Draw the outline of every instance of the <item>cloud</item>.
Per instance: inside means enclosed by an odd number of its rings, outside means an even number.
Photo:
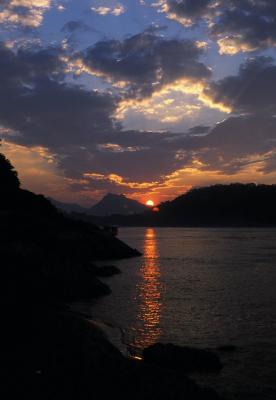
[[[43,22],[44,14],[51,6],[53,0],[2,0],[0,3],[0,24],[11,25],[20,25],[24,27],[31,28],[36,28],[40,26]]]
[[[84,176],[87,179],[94,181],[103,181],[106,183],[114,183],[115,185],[125,187],[129,189],[148,189],[154,187],[159,182],[132,182],[128,180],[125,180],[122,176],[115,174],[111,174],[107,175],[92,173],[85,173]]]
[[[276,67],[273,61],[270,57],[265,57],[262,56],[249,59],[240,66],[238,75],[234,76],[230,76],[216,82],[211,83],[204,89],[204,94],[214,105],[221,105],[232,110],[233,112],[244,113],[261,113],[270,114],[276,112]]]
[[[166,13],[168,18],[176,21],[187,27],[191,26],[198,21],[198,20],[206,15],[207,11],[214,1],[212,0],[162,0],[154,4],[158,7],[160,11]]]
[[[276,5],[274,0],[245,0],[241,1],[233,0],[229,2],[224,1],[224,3],[218,18],[211,28],[211,34],[218,39],[218,43],[221,54],[228,54],[232,55],[241,52],[249,52],[276,46]]]
[[[28,148],[28,147],[5,141],[0,148],[10,160],[11,159],[14,166],[20,173],[20,180],[24,188],[31,188],[37,193],[44,193],[51,194],[53,197],[68,194],[68,190],[66,190],[66,181],[61,171],[56,168],[55,162],[53,157],[45,148],[39,147]]]
[[[122,4],[118,3],[116,5],[110,6],[92,6],[91,9],[93,12],[99,15],[104,16],[108,15],[119,16],[125,13],[125,8]]]
[[[241,66],[238,74],[209,84],[203,93],[209,101],[230,108],[236,113],[213,128],[203,125],[198,125],[184,133],[130,130],[123,130],[116,122],[114,118],[122,99],[108,91],[89,90],[68,80],[66,75],[68,55],[59,47],[20,46],[15,49],[7,48],[3,42],[0,46],[0,132],[8,142],[11,150],[13,145],[22,155],[26,148],[35,154],[34,159],[41,157],[47,165],[45,179],[53,169],[59,173],[58,179],[53,181],[53,185],[63,177],[66,186],[73,192],[86,196],[100,194],[107,190],[130,193],[154,193],[160,197],[165,193],[177,193],[192,182],[199,182],[200,176],[205,178],[200,182],[208,183],[208,173],[214,179],[227,176],[250,176],[250,171],[264,178],[275,171],[276,144],[275,91],[276,68],[270,58],[261,57],[250,59]],[[107,52],[104,45],[104,56],[107,60],[106,71],[114,80],[129,79],[129,94],[142,96],[147,73],[154,75],[158,65],[163,71],[160,91],[166,90],[166,85],[177,88],[178,76],[185,70],[184,79],[190,80],[192,76],[203,80],[206,88],[207,79],[198,72],[194,46],[190,44],[191,52],[182,59],[182,55],[175,54],[176,66],[166,63],[164,47],[166,42],[168,54],[175,46],[170,47],[175,40],[160,38],[155,34],[146,32],[138,40],[137,35],[122,42],[105,41],[108,50],[113,42],[118,52],[117,56],[126,58],[125,65],[112,72],[111,65],[116,58],[116,53]],[[141,53],[141,71],[132,71],[131,65]],[[143,52],[147,52],[150,43],[153,61],[148,64]],[[134,55],[124,50],[134,37]],[[172,97],[164,98],[164,107],[174,103]],[[41,174],[42,163],[37,170],[32,163],[32,174]],[[161,50],[160,56],[157,63],[157,49]],[[151,100],[157,92],[152,92]],[[101,57],[100,67],[104,65]]]
[[[127,152],[134,152],[144,150],[148,148],[141,146],[124,146],[114,143],[104,143],[98,145],[99,150],[106,152],[122,153]]]
[[[189,129],[189,134],[192,136],[206,135],[209,130],[210,132],[210,127],[202,125],[198,125]]]
[[[174,20],[187,27],[191,26],[201,21],[207,24],[209,35],[218,42],[219,53],[233,55],[242,52],[250,52],[276,46],[276,4],[274,0],[200,0],[196,1],[190,0],[161,0],[156,4],[161,12],[166,13],[168,18]]]
[[[88,91],[79,86],[65,83],[65,67],[62,49],[58,48],[49,48],[43,49],[27,48],[19,49],[16,53],[2,45],[0,49],[0,75],[1,91],[0,96],[1,100],[0,121],[15,131],[20,133],[17,138],[17,143],[29,145],[42,145],[49,147],[77,144],[79,145],[89,143],[91,135],[101,134],[106,131],[113,132],[112,114],[115,110],[116,101],[109,93],[103,94],[96,91]]]
[[[216,183],[239,181],[246,182],[251,181],[273,183],[276,177],[276,117],[249,115],[247,116],[233,116],[218,124],[207,132],[207,127],[196,127],[183,136],[172,135],[163,141],[160,137],[158,145],[166,148],[164,155],[172,166],[171,171],[166,173],[166,169],[160,165],[160,174],[156,176],[154,185],[146,190],[139,189],[141,197],[145,193],[155,196],[159,199],[170,196],[174,198],[177,193],[183,193],[186,187]],[[160,149],[156,153],[151,148],[152,166],[161,155]],[[151,183],[151,179],[145,182]]]
[[[65,73],[66,66],[64,60],[63,50],[59,48],[22,48],[15,51],[6,47],[3,43],[0,47],[0,83],[1,87],[0,98],[1,105],[0,114],[0,124],[3,137],[11,143],[32,148],[40,148],[52,155],[56,166],[64,173],[66,177],[74,180],[72,184],[76,184],[75,179],[80,180],[83,186],[83,174],[90,173],[119,176],[123,177],[123,183],[131,183],[130,188],[144,182],[152,182],[161,174],[166,174],[180,164],[174,159],[175,151],[178,145],[174,141],[168,142],[168,139],[179,139],[175,135],[155,132],[123,131],[114,122],[113,115],[117,109],[118,99],[108,92],[89,91],[77,85],[66,82]],[[119,179],[113,179],[112,184],[119,187],[123,184]]]
[[[107,40],[98,42],[79,55],[79,59],[84,66],[86,71],[100,77],[128,93],[128,97],[141,98],[148,97],[165,86],[179,80],[186,81],[187,86],[204,80],[210,77],[211,73],[209,69],[202,63],[198,60],[204,51],[200,46],[190,40],[170,39],[166,39],[150,29],[121,41],[115,40]]]
[[[232,117],[217,125],[205,138],[205,144],[206,148],[212,149],[219,153],[221,162],[215,164],[222,170],[231,172],[231,168],[236,167],[233,169],[241,169],[243,165],[243,161],[245,162],[253,156],[260,155],[264,155],[276,149],[275,143],[276,135],[276,118],[272,116],[256,115],[250,115],[248,116],[242,116]]]
[[[195,135],[191,132],[182,143],[177,153],[177,158],[181,159],[186,168],[191,167],[198,173],[208,171],[215,171],[219,175],[227,175],[232,176],[245,170],[250,166],[254,166],[261,176],[261,172],[266,170],[266,167],[270,162],[272,155],[274,158],[276,151],[276,119],[274,116],[248,115],[246,116],[231,116],[211,129],[208,134],[202,135]]]

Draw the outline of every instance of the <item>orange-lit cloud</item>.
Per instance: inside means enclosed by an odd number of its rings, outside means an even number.
[[[221,55],[226,54],[231,55],[235,55],[238,53],[250,52],[254,51],[258,49],[258,46],[247,43],[244,43],[242,36],[238,35],[234,36],[228,36],[218,39],[219,52]]]
[[[38,193],[58,193],[64,185],[64,178],[61,173],[57,170],[54,157],[46,148],[40,147],[38,146],[30,148],[23,146],[7,142],[2,142],[1,151],[10,159],[12,163],[19,172],[19,176],[23,187],[28,188]]]
[[[245,165],[238,172],[231,174],[224,173],[218,169],[209,167],[204,163],[195,157],[190,165],[179,169],[163,177],[152,187],[145,191],[146,190],[137,191],[132,193],[131,197],[145,203],[149,197],[153,199],[155,204],[174,198],[188,191],[193,187],[204,186],[221,183],[229,183],[238,182],[247,183],[249,182],[264,183],[270,184],[276,182],[276,170],[268,173],[264,171],[266,160],[272,156],[271,152],[265,154],[258,154],[235,160],[237,162],[242,161]]]
[[[31,148],[4,141],[0,149],[12,163],[18,172],[22,187],[30,190],[34,192],[43,194],[61,201],[79,203],[84,205],[91,206],[93,199],[99,199],[105,194],[105,190],[98,190],[89,188],[84,185],[89,184],[89,180],[83,178],[81,179],[67,178],[57,166],[54,155],[50,153],[48,149],[37,146]],[[72,191],[72,185],[76,184],[81,187],[78,191]]]
[[[5,2],[3,6],[0,6],[0,23],[15,25],[22,25],[28,27],[35,28],[40,26],[42,22],[44,17],[44,13],[51,7],[52,0],[10,0]]]
[[[174,20],[178,22],[184,26],[185,27],[191,27],[194,23],[193,19],[185,17],[182,17],[176,13],[171,11],[169,5],[168,5],[166,0],[159,0],[159,1],[152,4],[154,7],[158,7],[158,12],[162,13],[166,13],[168,19]]]
[[[93,12],[102,16],[106,16],[106,15],[110,14],[114,16],[119,16],[125,13],[125,7],[121,4],[119,3],[113,6],[92,6],[91,9]]]
[[[157,204],[182,194],[195,186],[201,186],[219,183],[244,182],[252,182],[273,183],[276,179],[276,171],[266,171],[266,162],[276,156],[276,150],[265,153],[246,156],[234,160],[235,163],[241,163],[245,166],[232,174],[225,173],[221,170],[211,166],[202,161],[196,154],[190,164],[178,169],[167,175],[161,176],[158,180],[151,182],[134,182],[117,174],[85,173],[81,179],[66,178],[57,168],[54,156],[45,148],[40,147],[26,148],[26,147],[5,142],[1,149],[12,162],[18,171],[23,186],[36,192],[44,194],[62,201],[67,201],[78,202],[89,205],[93,199],[98,199],[103,196],[105,192],[104,188],[100,190],[93,187],[92,181],[100,181],[113,184],[124,190],[129,197],[136,199],[144,203],[150,198]],[[79,188],[75,193],[71,188],[75,183]]]
[[[196,119],[203,106],[218,110],[223,113],[228,114],[233,110],[230,107],[225,105],[221,102],[215,100],[207,94],[208,82],[205,81],[197,82],[187,79],[180,79],[163,86],[161,89],[153,93],[150,97],[142,99],[128,99],[120,101],[115,116],[118,120],[124,120],[129,112],[142,115],[150,119],[156,119],[165,125],[169,123],[173,124],[184,118]]]
[[[202,109],[202,105],[218,110],[223,113],[230,113],[232,109],[220,102],[217,102],[205,93],[208,86],[208,80],[198,80],[191,78],[183,78],[177,79],[167,84],[160,85],[151,93],[143,98],[138,98],[134,97],[124,98],[119,102],[114,117],[120,120],[124,120],[126,116],[129,112],[135,112],[151,119],[157,119],[164,124],[178,122],[186,116],[191,116],[196,115],[198,110]],[[126,80],[116,80],[109,74],[86,65],[81,58],[70,59],[64,55],[61,59],[67,65],[66,69],[66,73],[72,73],[78,76],[85,74],[91,75],[98,78],[101,78],[113,86],[114,88],[127,90],[131,82]]]
[[[97,173],[84,173],[83,175],[85,179],[89,179],[93,180],[108,181],[114,183],[119,186],[125,187],[131,189],[148,189],[153,187],[159,182],[133,182],[123,178],[122,176],[115,174],[110,174],[106,175]]]

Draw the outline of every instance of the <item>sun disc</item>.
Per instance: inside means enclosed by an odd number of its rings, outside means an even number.
[[[147,206],[152,207],[154,206],[154,202],[152,200],[148,200],[146,203]]]

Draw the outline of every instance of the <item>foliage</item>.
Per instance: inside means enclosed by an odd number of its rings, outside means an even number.
[[[19,189],[20,185],[20,182],[18,178],[17,173],[14,168],[12,164],[10,162],[4,155],[5,154],[0,153],[0,178],[1,192],[8,191],[13,191]]]

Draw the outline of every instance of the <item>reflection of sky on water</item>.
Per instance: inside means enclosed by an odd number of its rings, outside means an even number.
[[[138,303],[137,320],[137,325],[134,329],[133,346],[136,348],[142,349],[156,342],[160,334],[160,319],[162,303],[162,286],[160,280],[159,255],[155,230],[152,228],[148,228],[145,233],[143,253],[144,253],[143,261],[140,269],[141,277],[136,287],[137,289],[136,299]]]

